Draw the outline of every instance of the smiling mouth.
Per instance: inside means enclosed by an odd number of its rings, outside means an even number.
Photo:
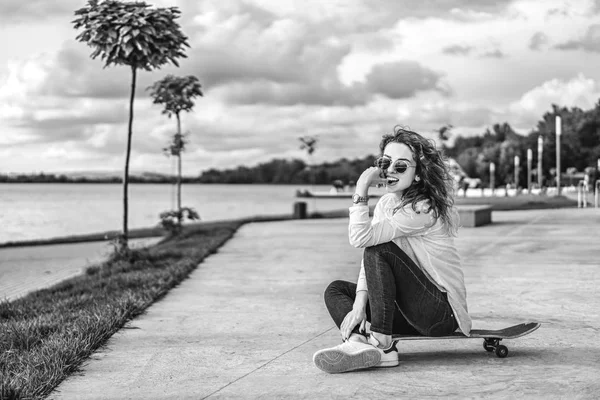
[[[389,177],[388,175],[387,180],[387,184],[388,186],[392,186],[398,183],[399,179],[393,177]]]

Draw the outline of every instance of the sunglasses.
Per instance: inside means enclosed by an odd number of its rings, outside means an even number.
[[[396,173],[401,174],[405,173],[409,168],[416,168],[416,166],[411,165],[407,160],[399,159],[393,162],[393,169]],[[392,163],[391,158],[384,156],[378,158],[375,162],[375,166],[384,171],[387,171]]]

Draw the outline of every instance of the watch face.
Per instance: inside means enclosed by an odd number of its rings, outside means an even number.
[[[357,204],[361,202],[361,201],[364,202],[366,201],[366,198],[360,196],[359,194],[355,193],[352,197],[354,203]]]

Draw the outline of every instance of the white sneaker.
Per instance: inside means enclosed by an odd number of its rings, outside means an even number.
[[[338,373],[373,367],[380,363],[383,352],[378,349],[374,348],[371,344],[354,341],[347,341],[339,345],[331,348],[316,351],[313,357],[313,361],[318,368],[329,373]]]
[[[383,349],[379,348],[379,343],[377,339],[371,334],[368,339],[369,343],[377,349],[380,353],[380,362],[374,367],[394,367],[399,365],[399,360],[398,351],[396,345],[397,341],[392,341],[391,345],[387,349]]]

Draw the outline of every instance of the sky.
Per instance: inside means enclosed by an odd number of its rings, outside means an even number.
[[[600,97],[600,0],[302,0],[156,0],[147,2],[157,7],[178,7],[182,13],[179,23],[191,46],[177,68],[173,66],[138,74],[131,165],[132,170],[174,174],[174,161],[162,154],[177,126],[151,100],[145,88],[168,74],[197,76],[205,96],[196,99],[193,111],[182,115],[182,126],[190,142],[183,156],[183,175],[195,176],[209,168],[221,169],[250,166],[277,158],[299,158],[314,163],[377,154],[380,138],[398,124],[435,139],[435,130],[446,124],[454,125],[453,135],[479,135],[494,124],[508,122],[520,133],[527,134],[553,105],[591,109]],[[81,0],[3,0],[0,4],[0,173],[52,173],[94,171],[119,171],[123,169],[127,128],[130,70],[125,67],[103,67],[102,61],[89,58],[93,49],[75,39],[78,33],[73,27],[74,11],[87,3]],[[299,136],[311,135],[319,139],[311,161],[300,147]]]

